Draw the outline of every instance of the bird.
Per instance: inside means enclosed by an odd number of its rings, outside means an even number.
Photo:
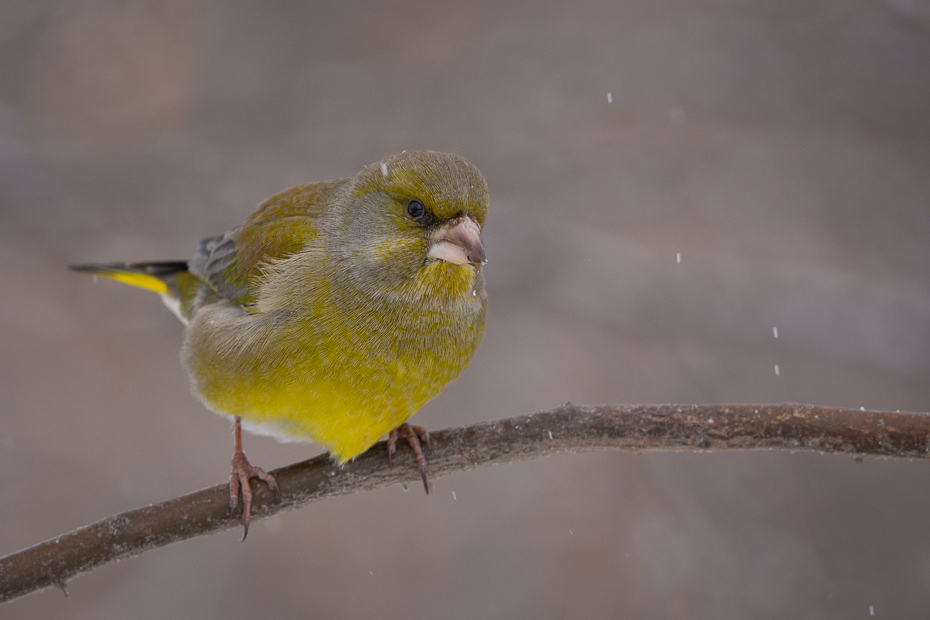
[[[429,432],[406,421],[465,369],[482,338],[488,301],[482,267],[487,263],[482,237],[489,204],[488,186],[478,168],[461,156],[425,150],[395,153],[360,170],[354,177],[298,185],[266,199],[238,228],[200,241],[190,260],[71,265],[72,269],[154,291],[185,325],[181,359],[193,392],[209,410],[233,418],[234,446],[230,479],[230,514],[235,515],[241,493],[243,541],[248,534],[252,504],[251,478],[262,479],[280,500],[280,491],[274,476],[248,462],[242,447],[241,428],[288,441],[311,441],[326,448],[340,466],[361,454],[387,434],[390,465],[399,439],[404,438],[414,453],[425,489],[429,494],[428,465],[422,447],[429,449]]]

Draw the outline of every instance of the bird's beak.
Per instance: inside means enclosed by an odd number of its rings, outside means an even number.
[[[441,225],[430,234],[428,257],[441,260],[458,265],[470,263],[475,264],[483,264],[487,262],[478,225],[469,216],[463,216],[453,219]]]

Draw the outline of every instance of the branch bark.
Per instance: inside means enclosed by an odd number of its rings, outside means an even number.
[[[884,412],[830,408],[796,404],[687,406],[665,405],[614,406],[576,406],[569,403],[551,411],[431,433],[430,475],[432,479],[493,464],[532,459],[556,453],[612,449],[632,451],[673,450],[712,451],[728,449],[767,449],[806,450],[897,458],[930,459],[930,414]],[[177,541],[238,527],[238,518],[228,510],[228,484],[222,484],[158,504],[115,515],[0,559],[0,603],[52,585],[64,589],[67,580],[97,568]],[[385,443],[381,441],[351,463],[338,467],[324,455],[273,471],[283,496],[277,503],[265,484],[253,481],[255,520],[323,499],[402,482],[417,482],[420,476],[409,450],[399,450],[393,470],[388,467]]]

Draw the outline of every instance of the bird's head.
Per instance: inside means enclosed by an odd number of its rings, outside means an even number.
[[[474,297],[484,294],[480,270],[486,259],[481,234],[487,213],[489,199],[486,182],[475,166],[460,156],[430,151],[411,151],[392,155],[366,168],[355,177],[349,188],[349,208],[342,223],[346,244],[342,255],[351,262],[355,276],[380,290],[446,298],[468,294]]]

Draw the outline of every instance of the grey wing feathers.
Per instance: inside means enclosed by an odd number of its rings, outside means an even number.
[[[237,255],[237,250],[234,238],[237,228],[221,235],[204,239],[198,244],[193,257],[189,262],[189,269],[221,296],[239,303],[247,303],[250,296],[249,286],[245,278],[238,272]]]

